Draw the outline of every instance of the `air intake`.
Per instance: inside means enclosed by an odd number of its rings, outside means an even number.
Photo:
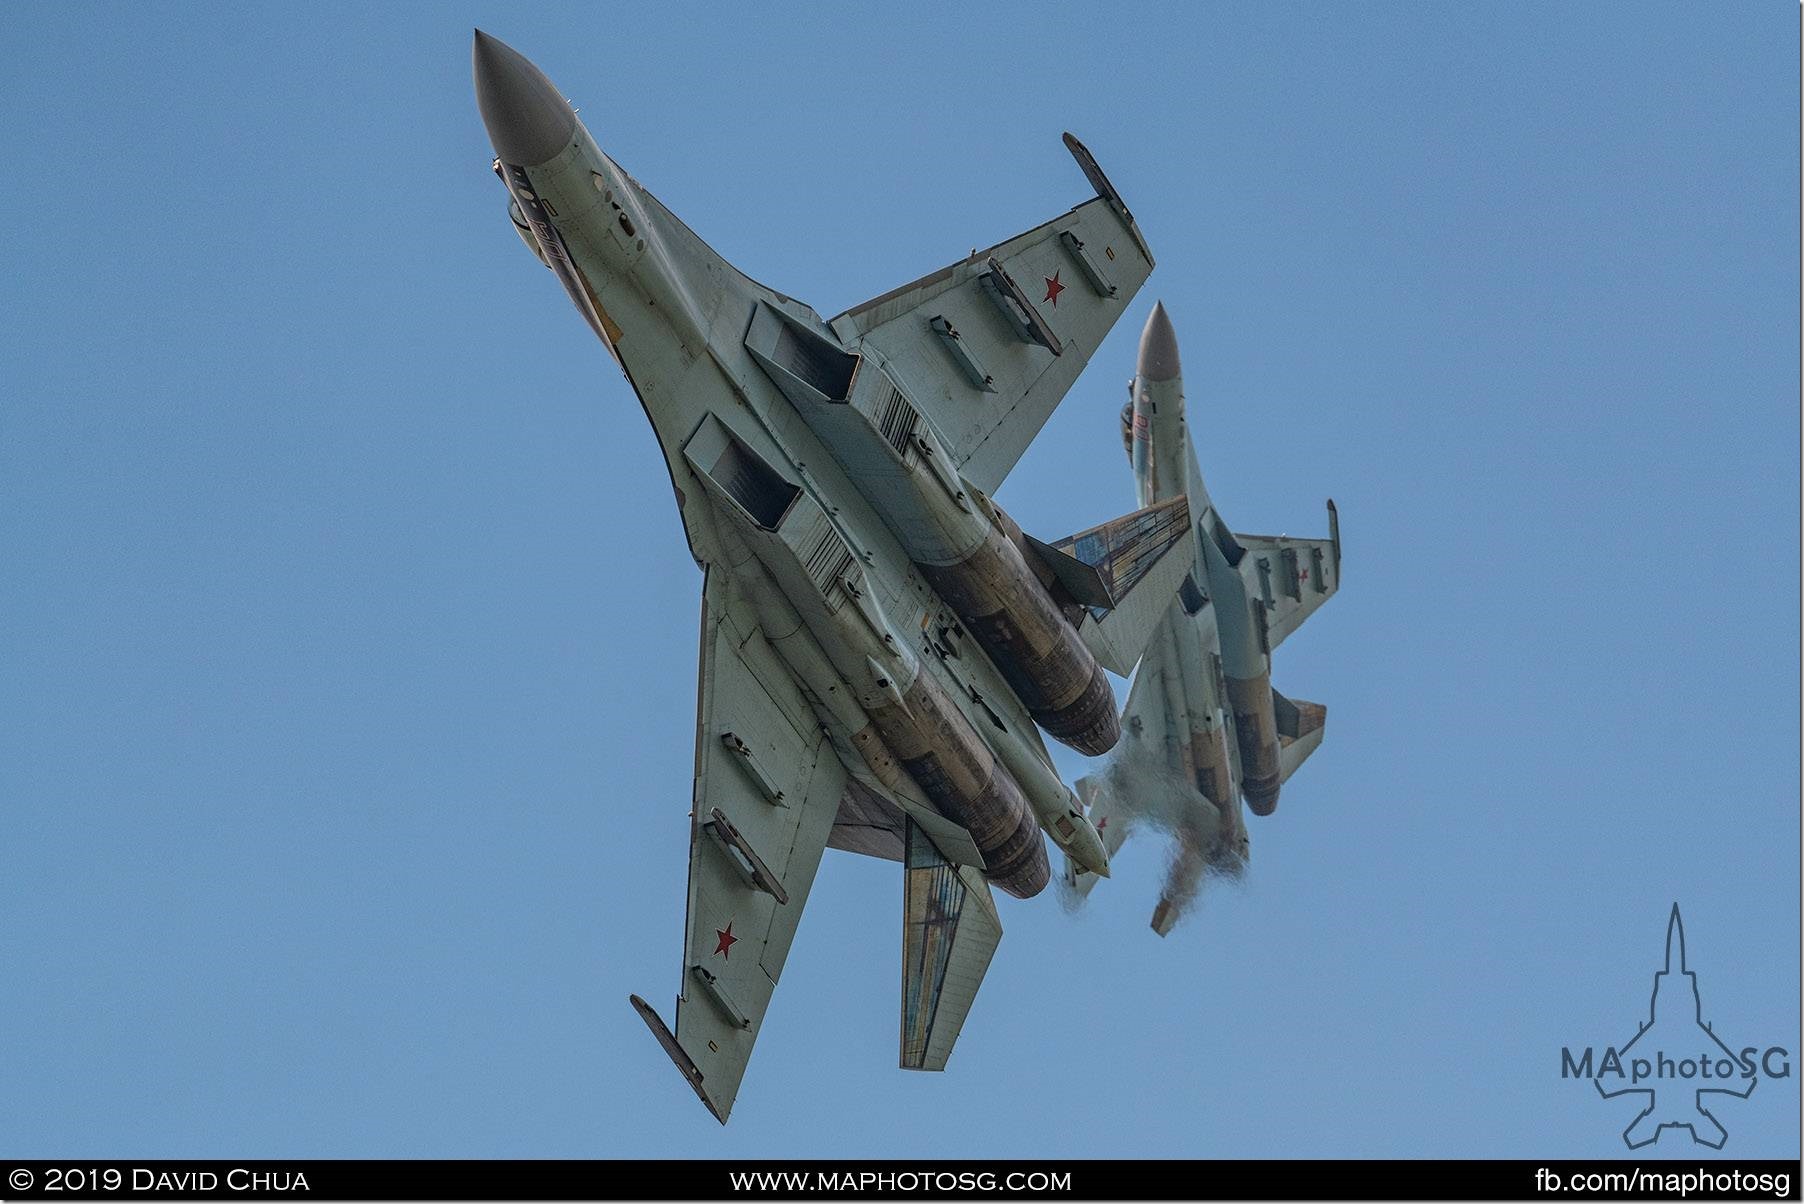
[[[766,304],[758,305],[743,344],[783,392],[796,406],[846,402],[860,362],[858,356],[846,352],[822,333]]]

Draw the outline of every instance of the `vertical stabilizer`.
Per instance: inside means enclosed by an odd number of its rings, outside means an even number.
[[[903,1069],[943,1070],[1003,933],[987,884],[978,870],[951,863],[911,819],[906,826],[903,968],[899,1064]]]

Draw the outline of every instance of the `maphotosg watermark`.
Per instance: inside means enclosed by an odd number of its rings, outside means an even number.
[[[1622,1135],[1629,1148],[1640,1148],[1658,1141],[1666,1130],[1687,1129],[1694,1143],[1721,1150],[1729,1135],[1710,1107],[1716,1097],[1748,1098],[1761,1079],[1790,1079],[1792,1071],[1790,1050],[1775,1044],[1730,1047],[1704,1018],[1696,973],[1688,968],[1681,915],[1675,902],[1668,921],[1665,966],[1656,972],[1647,1020],[1640,1022],[1637,1034],[1622,1046],[1561,1048],[1561,1078],[1590,1079],[1601,1097],[1644,1096],[1644,1106]]]
[[[1791,1196],[1792,1175],[1782,1172],[1751,1172],[1738,1168],[1721,1169],[1708,1167],[1684,1169],[1634,1167],[1629,1169],[1562,1173],[1543,1166],[1535,1171],[1535,1187],[1538,1192],[1588,1194],[1658,1194],[1679,1199],[1706,1194],[1769,1194],[1782,1199]]]

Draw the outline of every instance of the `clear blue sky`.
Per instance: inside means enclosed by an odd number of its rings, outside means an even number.
[[[1682,904],[1708,1017],[1730,1044],[1785,1044],[1799,1061],[1798,8],[1787,2],[1720,5],[1166,5],[1113,21],[1082,5],[232,7],[12,4],[0,10],[10,232],[0,251],[0,1154],[145,1155],[1616,1155],[1636,1105],[1559,1078],[1559,1047],[1627,1041],[1644,1010],[1670,904]],[[1006,938],[946,1075],[895,1070],[901,884],[894,865],[829,853],[729,1127],[708,1118],[625,1001],[636,990],[669,1011],[679,981],[699,587],[648,427],[614,365],[511,231],[470,86],[469,37],[479,23],[539,61],[618,160],[749,274],[832,313],[1059,213],[1089,194],[1058,133],[1084,137],[1137,213],[1160,267],[1001,494],[1026,529],[1053,538],[1133,506],[1116,420],[1143,315],[1162,296],[1176,321],[1212,495],[1241,530],[1319,534],[1328,494],[1344,515],[1346,587],[1279,655],[1278,688],[1329,705],[1328,741],[1254,831],[1251,873],[1164,942],[1147,929],[1163,853],[1135,844],[1084,914],[1004,899]],[[1797,1077],[1722,1106],[1731,1155],[1798,1154]]]

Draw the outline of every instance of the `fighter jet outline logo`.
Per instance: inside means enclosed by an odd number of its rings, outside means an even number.
[[[1607,1099],[1644,1094],[1647,1102],[1621,1135],[1629,1148],[1638,1149],[1655,1143],[1666,1129],[1687,1129],[1696,1143],[1719,1151],[1727,1141],[1728,1133],[1703,1099],[1712,1093],[1747,1099],[1758,1080],[1751,1074],[1743,1078],[1740,1089],[1725,1086],[1693,1087],[1690,1083],[1623,1086],[1606,1090],[1601,1072],[1593,1081],[1600,1096]],[[1707,1045],[1693,1068],[1695,1072],[1712,1061],[1741,1066],[1743,1061],[1716,1035],[1711,1024],[1704,1020],[1696,972],[1688,968],[1680,908],[1675,901],[1668,921],[1665,967],[1655,973],[1647,1020],[1641,1024],[1635,1037],[1615,1051],[1619,1075],[1621,1063],[1635,1064],[1631,1052],[1646,1036],[1660,1027],[1662,988],[1683,1000],[1685,992],[1676,986],[1678,982],[1688,988],[1691,1004],[1690,1022],[1722,1056],[1715,1059]],[[1651,1043],[1659,1066],[1671,1065],[1658,1041]],[[1670,1032],[1674,1019],[1668,1019],[1664,1027]]]

